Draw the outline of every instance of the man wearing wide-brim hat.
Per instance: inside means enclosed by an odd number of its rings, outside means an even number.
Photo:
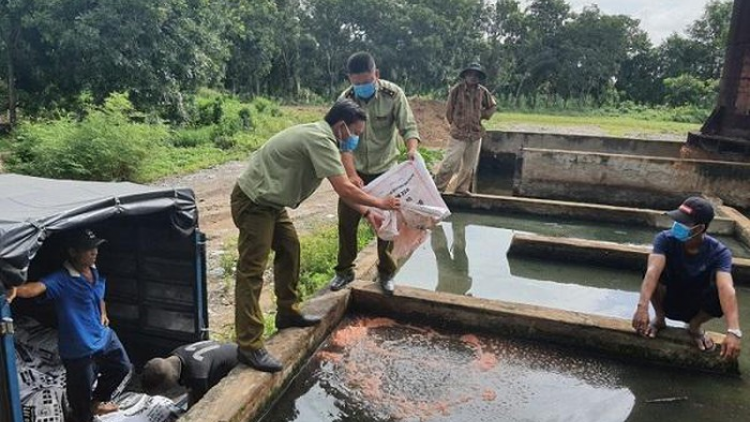
[[[479,63],[472,63],[460,72],[459,76],[463,80],[450,90],[446,113],[447,120],[451,126],[450,131],[451,137],[446,155],[435,178],[436,185],[439,191],[444,192],[448,186],[453,176],[458,172],[455,186],[455,194],[469,195],[474,172],[478,161],[481,145],[481,141],[485,134],[481,121],[489,119],[496,110],[496,101],[488,89],[479,83],[486,79],[486,75]]]

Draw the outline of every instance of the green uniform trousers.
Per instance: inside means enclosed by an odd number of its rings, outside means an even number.
[[[338,261],[335,271],[339,274],[346,274],[353,271],[354,267],[354,262],[358,254],[357,241],[358,228],[362,215],[356,210],[348,206],[343,200],[339,199],[338,206],[338,234],[339,240]],[[378,256],[379,260],[378,265],[378,273],[390,275],[396,272],[397,265],[391,254],[393,247],[393,242],[383,240],[378,237],[377,242]],[[370,175],[358,173],[366,185],[376,178],[380,175]]]
[[[242,350],[256,350],[263,347],[264,317],[259,302],[263,281],[263,275],[267,266],[268,257],[271,250],[275,252],[273,267],[275,292],[279,316],[290,316],[299,313],[297,287],[299,280],[300,258],[300,243],[293,224],[284,208],[279,209],[256,204],[236,185],[231,195],[231,208],[233,221],[239,229],[238,248],[239,255],[236,272],[235,299],[235,326],[237,342]]]

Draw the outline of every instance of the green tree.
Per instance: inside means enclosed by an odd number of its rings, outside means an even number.
[[[706,108],[710,108],[713,104],[718,87],[718,80],[711,80],[705,81],[697,78],[691,75],[684,74],[677,77],[664,79],[665,93],[665,99],[667,104],[673,106],[686,106],[691,105]]]
[[[696,48],[699,48],[705,55],[702,65],[701,76],[716,79],[720,78],[724,59],[724,55],[727,45],[733,5],[733,1],[728,1],[712,0],[705,7],[702,17],[694,22],[688,29],[688,33],[693,41],[697,43]]]
[[[486,40],[482,53],[482,63],[488,76],[487,81],[488,86],[493,87],[498,91],[512,92],[514,88],[521,85],[520,80],[524,77],[518,73],[518,52],[527,31],[524,12],[520,9],[520,3],[516,0],[500,0],[496,2],[488,1],[484,8],[482,29]]]
[[[526,20],[528,31],[521,47],[518,52],[519,62],[519,71],[523,76],[520,81],[517,91],[517,97],[524,93],[534,100],[539,93],[553,98],[557,91],[557,84],[559,68],[562,63],[561,50],[564,26],[570,17],[570,6],[563,0],[533,0],[526,10]]]
[[[600,104],[619,74],[621,65],[628,57],[636,40],[643,33],[638,28],[638,21],[623,15],[610,16],[602,14],[596,6],[585,7],[580,14],[574,15],[570,22],[565,25],[562,36],[561,55],[563,62],[560,68],[558,93],[567,98],[593,98]]]
[[[275,57],[280,53],[280,46],[278,41],[279,31],[275,24],[279,17],[279,12],[273,0],[237,0],[225,12],[230,22],[227,28],[227,39],[231,45],[230,49],[231,53],[227,65],[225,86],[234,93],[241,93],[262,94],[264,90],[263,85],[271,72]]]

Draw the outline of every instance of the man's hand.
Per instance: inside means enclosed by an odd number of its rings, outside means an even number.
[[[17,294],[17,287],[12,287],[11,289],[7,291],[6,299],[7,303],[12,303],[12,301],[16,298]]]
[[[388,210],[395,210],[400,209],[400,199],[392,196],[388,196],[379,199],[379,204],[377,208]]]
[[[364,184],[363,179],[357,174],[355,174],[351,176],[350,175],[349,179],[351,183],[360,188],[364,187]]]
[[[632,319],[632,327],[641,335],[645,337],[652,337],[649,323],[650,323],[648,310],[648,306],[638,306],[636,310]]]
[[[416,157],[420,155],[416,147],[412,149],[409,149],[407,152],[407,156],[410,161],[412,161],[416,159]]]
[[[107,314],[102,314],[101,319],[101,323],[103,326],[108,327],[110,323],[109,319]]]
[[[741,340],[731,333],[727,333],[722,343],[721,352],[721,357],[727,360],[736,360],[741,352]]]
[[[375,231],[377,231],[381,226],[384,220],[382,215],[379,213],[370,211],[367,215],[366,218],[368,222]]]

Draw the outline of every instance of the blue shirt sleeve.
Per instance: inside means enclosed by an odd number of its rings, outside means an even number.
[[[48,299],[55,300],[61,296],[62,292],[62,279],[59,272],[55,272],[41,279],[40,282],[46,286],[46,296]]]
[[[731,273],[732,269],[732,255],[730,249],[724,246],[719,252],[717,262],[717,266],[716,270],[718,271]]]
[[[666,255],[668,247],[668,236],[666,231],[663,231],[655,236],[653,243],[653,249],[651,253],[661,255]]]

